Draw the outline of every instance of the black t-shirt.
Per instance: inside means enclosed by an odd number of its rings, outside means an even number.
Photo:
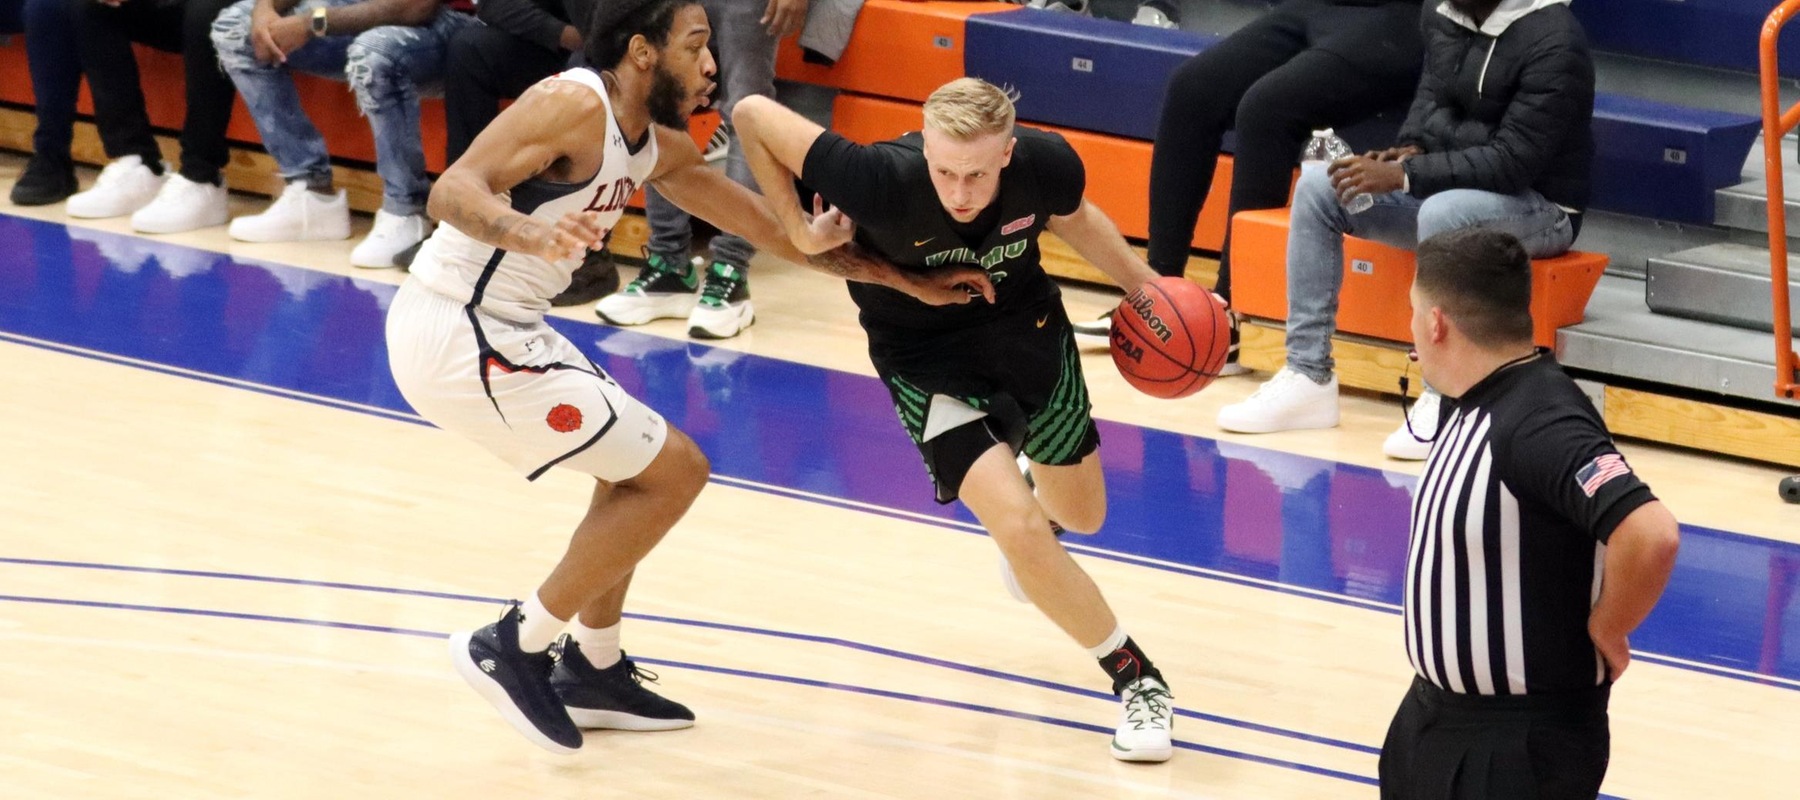
[[[1079,209],[1085,188],[1085,170],[1079,157],[1060,135],[1019,126],[1011,162],[1002,170],[996,199],[970,223],[958,224],[946,213],[932,185],[918,132],[865,147],[828,131],[816,139],[805,160],[801,182],[857,222],[857,241],[907,271],[924,272],[951,265],[981,266],[993,280],[997,300],[991,305],[978,299],[966,305],[933,307],[898,291],[867,283],[851,282],[849,288],[873,343],[884,335],[971,327],[1010,313],[1033,313],[1045,303],[1061,297],[1058,288],[1042,269],[1037,238],[1052,216],[1065,216]]]
[[[1587,618],[1599,592],[1605,544],[1624,517],[1655,498],[1618,452],[1597,411],[1553,359],[1546,355],[1496,372],[1444,408],[1442,425],[1415,494],[1404,606],[1408,654],[1420,675],[1448,691],[1475,694],[1547,693],[1591,688],[1605,681],[1604,667],[1587,634]]]

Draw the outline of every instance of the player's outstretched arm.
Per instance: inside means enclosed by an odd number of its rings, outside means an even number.
[[[841,236],[826,251],[808,256],[789,240],[768,201],[705,165],[696,147],[686,134],[658,127],[659,164],[651,179],[666,198],[684,210],[745,239],[763,251],[842,279],[888,286],[932,305],[968,303],[975,294],[993,300],[993,290],[984,273],[966,270],[951,275],[913,276],[855,246],[848,245],[850,227],[835,227],[827,214],[803,223],[820,231],[815,236],[830,242],[829,229]],[[788,192],[794,196],[790,177]]]
[[[805,207],[794,186],[796,177],[802,173],[807,153],[825,129],[767,97],[753,96],[739,101],[734,109],[732,122],[747,162],[772,211],[780,220],[784,229],[798,244],[806,236],[808,223]]]
[[[593,214],[575,214],[553,225],[514,210],[503,194],[604,134],[594,132],[596,120],[604,120],[604,109],[598,96],[589,87],[570,81],[553,81],[530,88],[477,136],[463,156],[447,168],[430,192],[426,213],[478,240],[498,248],[535,255],[554,261],[580,256],[588,248],[597,247],[604,232],[592,223]]]
[[[1135,291],[1143,282],[1156,278],[1157,274],[1132,250],[1110,218],[1090,201],[1083,199],[1081,205],[1070,215],[1052,217],[1047,226],[1050,231],[1066,242],[1094,266],[1104,272],[1128,293]]]

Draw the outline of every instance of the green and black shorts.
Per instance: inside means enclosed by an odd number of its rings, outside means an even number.
[[[977,458],[1001,442],[1036,463],[1053,466],[1076,465],[1099,447],[1099,439],[1071,325],[1058,298],[1029,313],[1023,309],[975,327],[938,331],[869,329],[871,360],[890,393],[903,426],[919,448],[941,504],[956,500],[964,477]]]

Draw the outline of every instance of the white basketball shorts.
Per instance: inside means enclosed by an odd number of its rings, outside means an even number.
[[[387,314],[386,335],[391,372],[403,396],[423,418],[440,427],[476,442],[533,480],[552,467],[571,469],[614,483],[640,475],[660,451],[667,437],[667,425],[659,414],[629,395],[565,337],[543,322],[520,323],[498,318],[430,290],[413,278],[402,285]]]

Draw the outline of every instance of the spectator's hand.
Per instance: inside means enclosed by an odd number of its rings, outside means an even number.
[[[571,52],[578,52],[583,49],[584,41],[580,30],[572,25],[566,25],[562,31],[559,44],[561,49]]]
[[[1402,190],[1405,185],[1405,174],[1403,166],[1398,161],[1378,161],[1362,156],[1351,156],[1334,161],[1327,170],[1340,201],[1346,201],[1360,194],[1379,195]]]
[[[1599,629],[1590,618],[1589,631],[1591,640],[1605,662],[1610,680],[1617,682],[1630,664],[1631,660],[1628,638],[1625,633],[1614,633]]]
[[[599,223],[599,212],[579,211],[566,214],[547,230],[528,252],[552,262],[583,258],[590,249],[599,250],[607,232]]]
[[[851,241],[855,230],[855,224],[837,208],[826,210],[822,196],[815,195],[813,203],[813,213],[799,240],[794,242],[796,248],[808,256],[832,250]]]
[[[995,295],[991,279],[986,271],[971,267],[959,266],[940,269],[927,273],[900,272],[904,284],[896,288],[926,304],[936,306],[968,304],[978,296],[990,303],[994,302]]]
[[[1422,154],[1422,150],[1415,145],[1407,145],[1382,150],[1370,151],[1363,157],[1376,161],[1400,161],[1412,156]]]
[[[809,0],[769,0],[765,13],[761,20],[761,24],[766,26],[771,36],[778,39],[783,38],[800,30],[806,19],[809,4]]]
[[[308,19],[296,16],[279,16],[264,24],[252,23],[252,42],[259,62],[273,64],[284,64],[288,53],[294,52],[311,40],[312,36]]]

